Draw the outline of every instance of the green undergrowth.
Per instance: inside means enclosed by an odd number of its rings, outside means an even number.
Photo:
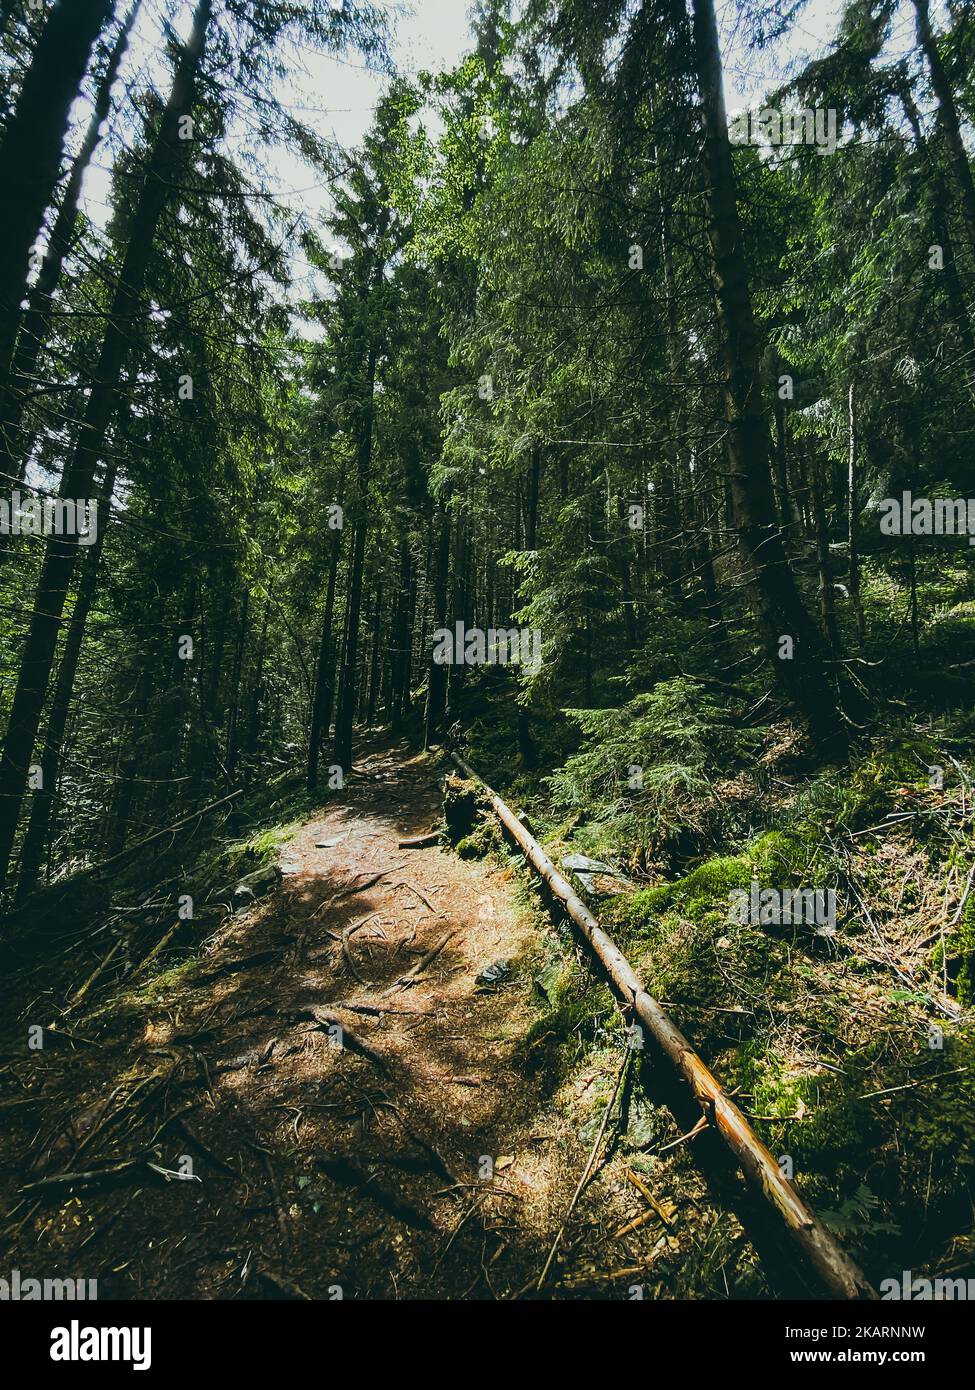
[[[951,870],[959,893],[972,863],[971,840],[955,829],[947,800],[965,783],[970,806],[972,714],[962,711],[887,729],[855,751],[848,767],[774,773],[764,798],[749,800],[749,831],[711,844],[676,874],[658,862],[658,883],[599,902],[594,910],[655,997],[661,1000],[835,1233],[878,1281],[905,1268],[944,1272],[975,1251],[975,1029],[966,1014],[952,1022],[933,1003],[945,968],[949,993],[965,1006],[975,997],[975,892],[970,894],[959,921],[928,951],[930,989],[906,985],[885,965],[872,920],[891,889],[890,837],[877,827],[896,824],[904,910],[939,896]],[[636,745],[616,714],[582,721],[591,744],[549,782],[554,795],[536,827],[554,857],[572,848],[625,865],[633,862],[630,812],[607,768],[614,757],[631,758]],[[543,973],[550,987],[536,998],[537,1018],[523,1049],[528,1064],[555,1048],[560,1074],[583,1063],[619,1023],[608,994],[563,940]],[[838,902],[837,937],[817,939],[809,929],[740,923],[729,914],[730,895],[755,881],[763,888],[836,888]],[[851,855],[856,856],[856,895],[850,879]]]

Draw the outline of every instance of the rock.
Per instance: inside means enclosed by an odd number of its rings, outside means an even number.
[[[507,960],[499,960],[478,973],[476,977],[476,983],[481,990],[495,990],[501,987],[510,980],[512,972],[511,962]]]
[[[217,895],[218,900],[229,903],[232,911],[239,911],[276,887],[281,880],[282,872],[278,864],[272,864],[251,873]]]
[[[619,893],[625,889],[633,889],[637,886],[625,875],[610,865],[581,854],[572,853],[562,858],[562,869],[574,875],[585,892],[595,897],[608,897]]]

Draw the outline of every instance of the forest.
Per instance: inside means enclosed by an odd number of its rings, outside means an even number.
[[[0,972],[0,1296],[226,1303],[550,1300],[727,1305],[975,1298],[975,4],[948,0],[474,0],[453,61],[406,60],[398,29],[410,12],[432,33],[466,9],[460,0],[0,0]],[[347,104],[342,72],[367,110],[360,139],[338,138],[328,112]],[[745,67],[753,84],[738,104],[729,72]]]

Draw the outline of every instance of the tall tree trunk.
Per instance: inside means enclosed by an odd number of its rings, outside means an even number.
[[[0,187],[3,191],[4,213],[0,221],[0,387],[6,384],[22,303],[27,293],[31,249],[42,227],[46,210],[51,206],[61,166],[71,106],[77,96],[94,43],[111,16],[114,0],[56,0],[40,35],[15,108],[0,142]]]
[[[975,183],[960,131],[960,123],[954,96],[931,25],[928,0],[913,0],[915,14],[917,39],[926,59],[937,105],[937,119],[946,140],[951,164],[959,195],[963,219],[971,251],[975,256]]]
[[[197,595],[197,576],[191,572],[182,589],[182,597],[176,618],[171,624],[167,652],[170,663],[168,684],[158,704],[156,726],[152,733],[151,740],[156,766],[155,786],[149,802],[151,816],[162,818],[175,800],[184,800],[184,789],[179,774],[183,762],[189,700],[189,669],[195,657],[185,658],[180,655],[181,640],[188,636],[195,642]]]
[[[431,639],[428,666],[428,682],[425,712],[424,748],[428,749],[435,741],[446,702],[447,672],[444,665],[433,661]],[[433,619],[435,628],[443,627],[446,621],[446,608],[450,558],[450,541],[451,529],[449,516],[444,509],[441,514],[434,585],[434,610]]]
[[[253,774],[253,761],[258,747],[260,728],[260,707],[264,681],[264,671],[266,658],[271,598],[270,592],[265,602],[261,632],[257,653],[256,667],[250,695],[247,725],[244,743],[244,749],[247,760],[244,771],[243,786],[250,786]]]
[[[465,576],[468,552],[467,537],[468,524],[462,513],[458,513],[455,531],[454,556],[448,626],[459,620],[464,621],[466,630],[468,615],[465,602]],[[467,668],[465,663],[456,661],[447,668],[446,711],[454,711],[455,719]]]
[[[834,590],[831,569],[827,520],[824,496],[824,483],[820,459],[814,455],[810,461],[810,474],[812,481],[812,500],[819,585],[819,595],[821,626],[824,639],[834,659],[839,655],[840,646],[835,611]]]
[[[541,445],[537,442],[532,445],[530,456],[525,533],[525,551],[534,551],[537,547],[537,541],[541,464]]]
[[[239,733],[243,664],[249,625],[250,591],[244,590],[232,674],[225,759],[231,779],[235,775],[239,748]]]
[[[6,486],[10,477],[22,481],[25,474],[27,455],[20,427],[27,392],[34,378],[41,349],[47,337],[52,298],[60,280],[64,262],[70,250],[78,220],[80,195],[84,177],[98,143],[101,128],[110,113],[112,92],[142,0],[134,0],[124,20],[100,80],[88,127],[68,178],[36,282],[29,291],[28,306],[20,328],[9,374],[0,381],[0,485]]]
[[[59,664],[55,689],[43,739],[43,753],[41,758],[42,784],[32,798],[30,817],[23,841],[17,897],[21,900],[33,891],[39,877],[56,802],[65,732],[87,623],[97,589],[98,574],[107,526],[103,521],[85,558],[82,576]],[[117,457],[113,456],[102,483],[103,503],[107,519],[118,468]]]
[[[335,686],[335,675],[333,631],[336,584],[341,543],[342,530],[338,528],[332,532],[327,587],[327,593],[321,626],[310,732],[306,782],[309,791],[314,791],[317,785],[319,760],[323,743],[327,738],[331,720]]]
[[[412,627],[410,601],[412,577],[412,558],[410,548],[408,527],[404,526],[401,545],[396,617],[394,621],[391,684],[391,720],[393,731],[397,732],[401,729],[409,695]]]
[[[786,404],[779,396],[776,389],[774,399],[775,443],[774,448],[776,487],[781,524],[786,535],[793,534],[799,529],[799,515],[789,485],[788,451],[787,446],[788,434],[786,424]]]
[[[190,39],[180,54],[170,95],[161,120],[131,230],[83,420],[70,462],[62,474],[60,498],[81,499],[88,498],[107,429],[118,404],[120,379],[131,334],[131,326],[138,314],[145,277],[160,216],[175,184],[189,142],[178,140],[180,118],[192,108],[196,77],[215,0],[198,0]],[[30,631],[26,641],[0,765],[0,888],[5,882],[19,818],[31,756],[51,672],[61,618],[76,559],[77,537],[49,537],[35,598]]]
[[[126,741],[126,751],[114,790],[109,829],[106,839],[106,853],[110,856],[120,852],[125,845],[138,796],[138,775],[142,762],[139,740],[142,735],[152,687],[152,669],[147,661],[139,671],[134,694],[134,707],[130,736]]]
[[[758,335],[753,315],[742,242],[735,174],[727,128],[717,27],[712,0],[694,0],[693,29],[702,108],[706,178],[705,203],[712,284],[725,367],[724,400],[734,528],[752,569],[752,594],[765,649],[787,694],[807,717],[816,739],[837,749],[846,743],[837,700],[826,673],[822,643],[803,601],[783,547],[771,484],[768,455],[769,433],[761,402]]]
[[[859,460],[858,456],[859,442],[855,383],[851,381],[848,393],[848,431],[849,437],[847,482],[848,539],[849,563],[848,585],[851,605],[855,621],[858,640],[862,644],[865,637],[865,627],[860,578],[858,472]]]
[[[355,714],[357,669],[365,548],[368,525],[368,487],[373,443],[374,393],[378,348],[375,342],[369,345],[366,365],[357,452],[355,515],[349,586],[345,651],[342,672],[342,695],[335,733],[334,752],[335,762],[347,777],[352,768],[352,733]]]
[[[380,663],[381,627],[383,588],[381,582],[377,582],[373,620],[371,662],[368,689],[368,700],[365,724],[371,728],[375,719],[377,707]]]

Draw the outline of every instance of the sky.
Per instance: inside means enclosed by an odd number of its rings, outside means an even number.
[[[354,54],[337,58],[305,49],[294,52],[298,68],[278,96],[320,133],[345,146],[358,144],[371,123],[373,109],[387,79]],[[784,75],[788,61],[801,54],[820,52],[835,27],[838,0],[810,0],[786,42],[760,54],[748,51],[744,42],[738,0],[718,1],[726,68],[725,83],[728,108],[749,104]],[[441,71],[455,65],[470,46],[469,0],[374,0],[388,15],[393,33],[392,57],[402,72]],[[131,77],[134,70],[150,71],[162,86],[167,75],[159,69],[159,26],[156,4],[146,0],[123,74]],[[306,198],[311,214],[326,204],[309,185],[307,168],[283,152],[275,153],[272,169],[283,194]],[[110,168],[97,158],[84,187],[89,214],[101,225],[110,199]]]
[[[302,48],[289,53],[296,66],[278,92],[279,99],[319,134],[344,146],[358,145],[370,125],[375,105],[388,79],[354,53],[337,57]],[[835,31],[841,0],[809,0],[785,40],[760,52],[748,48],[740,0],[716,0],[725,68],[726,104],[730,110],[760,106],[763,92],[780,84],[797,61],[823,53]],[[372,0],[388,15],[393,35],[392,58],[398,70],[411,75],[425,69],[435,72],[453,67],[470,48],[469,0]],[[267,159],[268,184],[283,204],[315,225],[329,205],[329,182],[287,151],[276,148]],[[159,0],[146,0],[123,72],[122,80],[150,79],[163,91],[170,81],[160,42]],[[84,186],[85,209],[97,226],[104,227],[111,207],[111,151],[102,144]],[[908,4],[903,4],[899,26],[895,26],[895,47],[902,50],[914,39]],[[121,133],[131,129],[123,104],[114,120]],[[193,7],[188,2],[181,7],[180,31],[185,31]],[[77,112],[79,123],[88,117],[82,106]]]

